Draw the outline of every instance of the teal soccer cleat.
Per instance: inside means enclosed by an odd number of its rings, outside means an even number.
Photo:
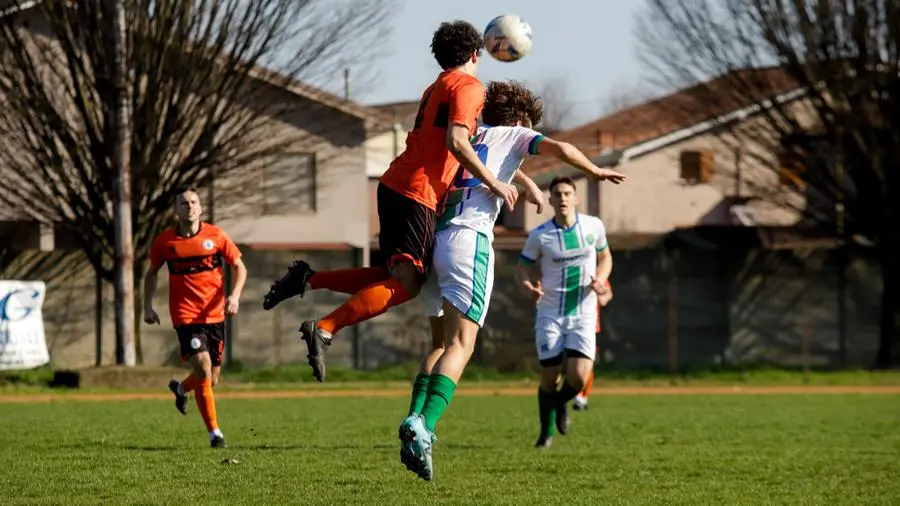
[[[426,428],[421,416],[408,416],[401,424],[399,431],[399,436],[401,443],[401,461],[407,469],[415,473],[421,478],[427,481],[431,480],[433,476],[432,447],[437,438]]]

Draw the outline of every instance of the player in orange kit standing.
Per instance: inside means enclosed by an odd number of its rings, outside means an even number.
[[[461,165],[480,180],[512,209],[519,194],[514,186],[500,182],[494,174],[486,168],[470,143],[485,99],[485,87],[475,76],[484,44],[481,33],[466,21],[443,22],[433,36],[431,47],[433,55],[443,70],[422,95],[413,128],[408,132],[405,151],[394,160],[379,181],[377,192],[377,206],[380,226],[379,247],[386,260],[386,266],[315,272],[305,261],[295,261],[284,276],[273,284],[263,301],[264,309],[269,310],[285,299],[305,292],[307,285],[312,289],[327,289],[352,295],[346,302],[331,313],[319,319],[302,322],[299,330],[308,350],[308,358],[315,378],[321,382],[325,377],[325,353],[334,335],[342,329],[380,315],[392,307],[409,301],[418,294],[430,266],[435,237],[437,209]]]
[[[579,411],[588,409],[588,400],[594,379],[594,371],[592,370],[588,379],[583,389],[575,398],[573,402],[573,409]],[[602,312],[602,308],[606,306],[613,299],[613,294],[611,286],[607,280],[606,286],[609,290],[598,297],[598,315],[596,331],[599,337],[601,330],[600,316]]]
[[[219,429],[212,387],[218,383],[222,361],[225,315],[237,314],[241,292],[248,275],[238,248],[221,228],[200,221],[202,210],[197,189],[189,188],[178,194],[175,203],[175,213],[178,219],[178,225],[163,232],[154,239],[150,252],[150,265],[144,280],[144,321],[149,324],[160,324],[160,318],[153,306],[159,270],[165,265],[168,269],[170,315],[179,340],[182,358],[191,364],[193,370],[183,381],[172,380],[168,386],[175,396],[178,411],[186,415],[188,394],[194,390],[198,409],[209,433],[210,445],[214,448],[226,447],[223,432]],[[231,294],[225,297],[222,263],[227,262],[234,267],[235,281]]]

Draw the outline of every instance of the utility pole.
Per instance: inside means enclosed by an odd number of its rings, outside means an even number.
[[[113,197],[115,249],[114,262],[115,290],[116,364],[132,367],[136,362],[135,336],[134,259],[132,221],[130,157],[131,147],[130,83],[127,58],[127,42],[126,6],[124,0],[105,0],[107,4],[106,15],[111,17],[106,30],[107,48],[114,59],[111,80],[115,95],[114,106],[108,112],[113,140],[111,163],[115,174]]]

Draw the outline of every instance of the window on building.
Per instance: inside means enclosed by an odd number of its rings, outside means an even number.
[[[711,179],[715,171],[715,156],[713,152],[709,150],[687,150],[681,152],[680,161],[680,171],[681,179],[690,184],[704,183],[708,183]]]

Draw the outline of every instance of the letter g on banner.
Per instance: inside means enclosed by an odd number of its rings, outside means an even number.
[[[25,319],[33,312],[40,307],[40,291],[31,289],[17,289],[9,292],[0,299],[0,322],[11,322]]]

